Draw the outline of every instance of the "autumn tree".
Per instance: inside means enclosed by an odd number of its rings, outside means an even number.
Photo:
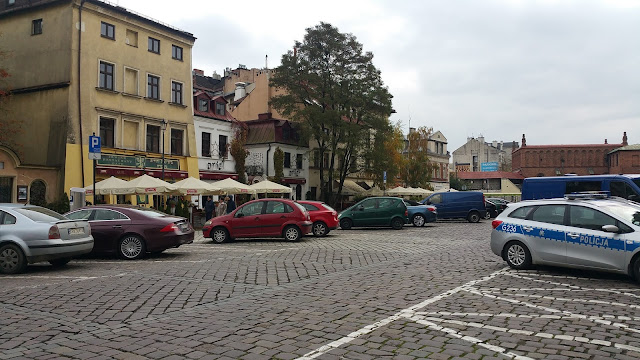
[[[428,141],[433,132],[433,128],[421,127],[410,132],[407,136],[407,144],[405,162],[405,168],[401,170],[401,176],[407,187],[418,187],[427,189],[430,188],[429,183],[432,177],[434,166],[429,160],[428,151]]]
[[[400,173],[401,169],[404,169],[405,160],[402,154],[404,146],[404,136],[402,132],[401,124],[399,122],[393,125],[389,124],[386,128],[375,133],[373,143],[370,150],[366,155],[367,173],[374,178],[374,184],[381,189],[389,186]],[[385,170],[387,174],[387,185],[384,184],[384,174]]]
[[[274,169],[275,175],[272,180],[272,181],[280,184],[284,176],[284,154],[283,150],[279,147],[275,148],[273,157],[274,163]]]
[[[230,154],[232,155],[235,162],[235,169],[238,176],[238,181],[242,183],[246,183],[247,181],[245,174],[246,173],[245,166],[246,159],[249,154],[249,152],[245,147],[247,139],[247,131],[246,126],[242,126],[244,124],[237,126],[236,130],[235,135],[230,145]]]
[[[321,160],[328,154],[328,168],[323,161],[318,162],[323,201],[334,203],[330,197],[333,192],[334,180],[338,182],[337,196],[340,196],[346,175],[358,170],[357,161],[362,156],[369,137],[364,134],[387,128],[389,122],[388,118],[392,111],[391,104],[392,97],[383,83],[380,72],[373,64],[373,53],[363,51],[363,47],[352,34],[339,33],[338,29],[327,23],[322,22],[314,27],[306,29],[306,33],[302,42],[295,41],[295,50],[282,55],[281,65],[270,80],[270,85],[281,90],[281,94],[272,98],[271,105],[289,119],[300,123],[305,136],[317,150]]]

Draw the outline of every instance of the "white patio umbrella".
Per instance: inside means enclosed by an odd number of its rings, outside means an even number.
[[[291,193],[292,191],[291,187],[284,186],[268,180],[264,180],[250,186],[256,193]]]
[[[132,187],[137,194],[161,194],[170,192],[175,190],[177,188],[175,186],[160,179],[152,177],[146,174],[145,174],[128,182],[126,186]]]
[[[366,191],[366,194],[372,196],[382,196],[385,194],[383,190],[376,186],[373,187]]]
[[[135,193],[133,187],[129,186],[127,181],[112,176],[104,180],[95,183],[95,190],[98,195],[109,195],[114,194],[118,195],[133,194]],[[93,195],[94,184],[85,187],[85,195]]]
[[[225,194],[255,194],[255,190],[248,185],[239,182],[230,178],[226,178],[226,179],[215,182],[211,184],[212,186],[220,189],[220,193]]]
[[[410,188],[406,188],[414,193],[412,195],[418,196],[427,195],[434,193],[426,189],[409,187]]]
[[[403,187],[399,186],[398,187],[391,189],[387,191],[387,195],[394,196],[410,196],[414,193],[412,191]]]
[[[221,194],[221,189],[213,185],[193,177],[189,177],[172,184],[176,189],[172,192],[181,195],[199,195],[203,194],[207,195],[212,194]]]

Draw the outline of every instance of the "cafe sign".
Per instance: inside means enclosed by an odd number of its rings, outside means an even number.
[[[108,154],[102,153],[101,159],[97,160],[97,166],[113,166],[131,168],[139,169],[162,170],[162,158],[153,158],[135,155],[134,156],[124,155]],[[165,159],[164,162],[166,170],[180,170],[179,160],[175,159]]]

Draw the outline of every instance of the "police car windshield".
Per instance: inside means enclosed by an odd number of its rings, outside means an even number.
[[[605,204],[607,205],[600,205],[607,210],[615,214],[619,217],[637,226],[640,226],[640,206],[629,205],[627,204]]]

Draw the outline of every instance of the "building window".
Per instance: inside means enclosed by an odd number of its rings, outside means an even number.
[[[160,153],[160,126],[151,125],[147,125],[146,146],[146,151],[149,152]]]
[[[114,65],[100,60],[99,86],[99,88],[113,91],[115,89],[114,82]]]
[[[37,19],[32,21],[32,35],[37,35],[42,34],[43,30],[43,26],[42,19]]]
[[[301,154],[297,154],[296,157],[296,168],[298,169],[302,169],[303,165],[303,155]]]
[[[157,76],[152,75],[148,75],[148,82],[147,97],[153,99],[159,100],[160,98],[159,94],[160,78]]]
[[[219,147],[218,152],[219,150],[219,156],[225,158],[228,156],[227,141],[227,136],[223,135],[219,135]]]
[[[101,22],[101,36],[112,40],[115,40],[115,26],[111,24],[105,22]]]
[[[291,168],[291,153],[287,152],[284,152],[284,168]]]
[[[172,58],[178,60],[182,61],[183,59],[183,48],[175,45],[172,45]]]
[[[184,132],[183,130],[175,129],[171,129],[171,154],[174,155],[182,156],[183,154],[183,136]]]
[[[160,40],[149,37],[148,40],[148,51],[151,52],[155,53],[160,54]]]
[[[114,132],[115,126],[115,119],[102,117],[100,119],[100,130],[101,146],[113,148],[115,143],[115,137],[114,139],[115,130]]]
[[[198,102],[198,110],[204,112],[208,112],[208,105],[209,103],[207,99],[199,99]]]
[[[320,151],[318,150],[314,150],[313,155],[313,165],[315,168],[319,168],[320,166]]]
[[[225,115],[225,107],[224,103],[217,102],[215,103],[216,109],[216,114],[221,115]]]
[[[202,145],[201,152],[203,157],[211,157],[211,134],[207,132],[202,132]]]
[[[183,84],[178,82],[172,81],[172,102],[178,104],[183,104]]]

